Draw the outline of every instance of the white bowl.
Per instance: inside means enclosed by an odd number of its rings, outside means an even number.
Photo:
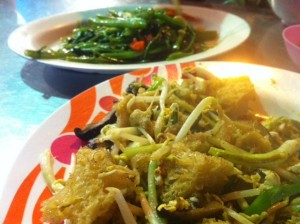
[[[273,11],[281,20],[284,25],[287,25],[300,24],[300,0],[268,0],[271,7]]]

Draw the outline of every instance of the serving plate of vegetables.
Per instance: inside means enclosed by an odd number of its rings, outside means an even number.
[[[42,220],[47,223],[61,223],[66,220],[70,223],[97,223],[97,219],[104,223],[214,223],[218,220],[228,223],[299,223],[300,186],[299,165],[300,134],[299,119],[300,106],[298,103],[300,75],[293,72],[262,66],[240,63],[216,62],[191,62],[153,67],[127,73],[97,85],[76,96],[51,116],[33,135],[24,146],[8,178],[0,206],[1,214],[0,223],[38,223]]]
[[[207,59],[235,48],[247,39],[250,33],[250,28],[246,21],[235,15],[218,10],[193,6],[182,6],[180,12],[170,5],[147,5],[122,6],[59,14],[29,23],[16,29],[10,36],[8,40],[9,47],[20,56],[50,65],[79,71],[120,74],[124,72],[153,66]]]

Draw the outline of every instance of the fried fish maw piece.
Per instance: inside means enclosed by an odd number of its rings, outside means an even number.
[[[265,115],[266,113],[264,110],[253,84],[248,76],[240,76],[238,77],[232,77],[220,79],[221,78],[213,78],[205,82],[206,88],[206,94],[216,97],[218,101],[228,116],[233,119],[237,119],[250,117],[254,114],[261,114]]]
[[[164,182],[160,190],[160,197],[163,202],[166,203],[179,197],[188,198],[195,196],[200,196],[207,192],[212,193],[217,193],[221,192],[223,188],[228,181],[230,176],[237,175],[237,172],[232,163],[224,159],[207,155],[196,151],[191,151],[181,142],[172,145],[172,150],[169,156],[162,161],[160,165],[162,177]]]
[[[47,200],[42,203],[42,221],[52,223],[62,223],[63,220],[68,219],[71,223],[84,224],[88,224],[101,219],[101,223],[109,223],[114,213],[113,211],[117,211],[117,206],[113,194],[105,190],[105,188],[110,187],[118,188],[124,192],[124,196],[129,197],[134,195],[134,189],[138,182],[139,178],[137,173],[125,167],[121,166],[115,164],[112,155],[103,148],[101,149],[92,150],[87,147],[82,147],[77,154],[77,160],[74,171],[66,182],[65,187],[60,191]]]

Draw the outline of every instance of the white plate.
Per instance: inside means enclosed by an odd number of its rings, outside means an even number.
[[[196,66],[200,64],[219,77],[248,75],[255,86],[256,90],[267,113],[276,116],[280,116],[284,115],[296,119],[300,120],[300,104],[298,98],[300,94],[300,74],[284,70],[261,66],[239,63],[213,62],[192,62],[194,63],[174,64],[145,69],[125,74],[99,84],[91,88],[72,99],[51,116],[33,135],[24,146],[17,160],[14,164],[4,188],[4,193],[0,196],[1,200],[0,207],[0,223],[39,223],[40,215],[40,205],[41,201],[50,196],[41,174],[39,163],[39,156],[46,149],[51,149],[52,153],[56,156],[55,165],[55,170],[58,174],[58,176],[62,176],[65,168],[69,162],[71,153],[77,150],[82,142],[72,132],[75,127],[83,127],[87,124],[100,119],[109,111],[115,99],[119,98],[129,83],[139,78],[143,77],[144,82],[150,82],[153,73],[166,78],[170,81],[177,80],[180,76],[182,68],[188,66]],[[0,168],[1,172],[7,168],[0,164]],[[0,184],[4,185],[2,177],[0,179]]]
[[[214,47],[204,52],[200,53],[173,61],[163,61],[150,63],[122,64],[95,64],[71,62],[60,60],[38,60],[39,62],[63,68],[89,72],[95,72],[115,74],[120,74],[125,72],[154,66],[185,62],[206,59],[228,51],[236,47],[245,41],[248,37],[250,33],[250,28],[246,21],[239,17],[232,14],[217,10],[207,8],[191,6],[182,6],[184,14],[185,13],[199,19],[203,25],[207,30],[215,30],[219,32],[220,38],[218,44]],[[29,49],[37,50],[44,46],[54,46],[60,37],[70,34],[72,29],[75,27],[78,21],[82,21],[94,16],[99,13],[105,14],[110,9],[122,10],[137,7],[136,5],[134,6],[123,6],[108,8],[96,9],[78,12],[65,13],[38,20],[18,28],[9,36],[8,43],[9,47],[20,56],[26,57],[24,54],[24,50]],[[172,7],[168,5],[141,5],[145,7],[161,7],[163,6]]]

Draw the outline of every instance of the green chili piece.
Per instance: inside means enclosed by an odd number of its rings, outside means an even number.
[[[244,213],[248,215],[260,214],[265,211],[274,204],[283,200],[288,197],[300,194],[300,184],[291,184],[293,185],[276,186],[269,189],[263,192],[253,201],[251,205],[244,210]]]

